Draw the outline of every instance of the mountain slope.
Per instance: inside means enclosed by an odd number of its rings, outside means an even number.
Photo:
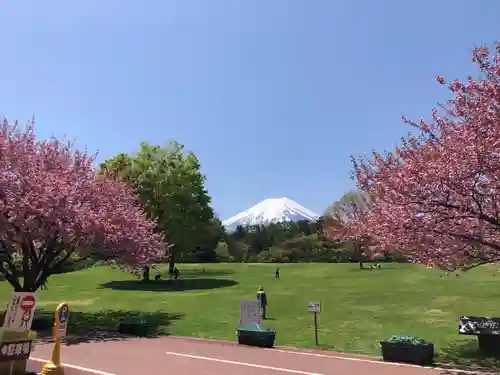
[[[249,225],[262,225],[287,221],[298,221],[303,220],[314,221],[318,219],[320,216],[290,199],[284,197],[282,198],[275,198],[267,199],[244,211],[224,221],[223,224],[226,230],[233,230],[240,225],[244,226]]]

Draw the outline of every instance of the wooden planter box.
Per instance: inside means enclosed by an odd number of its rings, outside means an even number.
[[[275,337],[276,339],[276,331],[269,329],[259,331],[243,329],[241,328],[237,330],[238,339],[238,343],[242,345],[254,346],[261,347],[270,348],[274,347]]]
[[[382,355],[384,361],[393,362],[400,362],[424,366],[429,366],[433,364],[434,352],[434,345],[430,343],[422,345],[404,344],[387,342],[382,340],[381,345]]]

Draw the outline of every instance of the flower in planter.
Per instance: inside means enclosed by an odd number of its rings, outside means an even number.
[[[434,356],[434,346],[432,343],[428,342],[423,339],[416,337],[401,335],[393,335],[390,339],[380,342],[381,346],[383,360],[391,362],[401,362],[414,364],[422,366],[428,366],[432,365]]]
[[[387,341],[387,342],[395,344],[419,345],[426,345],[431,344],[425,340],[421,338],[417,337],[402,335],[394,335],[392,336]]]

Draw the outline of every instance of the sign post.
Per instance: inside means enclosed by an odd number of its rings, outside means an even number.
[[[35,293],[27,292],[13,292],[11,299],[8,305],[4,319],[0,349],[0,362],[10,362],[9,369],[9,375],[13,373],[14,361],[27,359],[31,351],[32,340],[20,339],[12,341],[4,341],[5,330],[9,330],[17,332],[28,332],[30,331],[36,308],[36,297]]]
[[[64,302],[60,304],[56,310],[56,323],[55,330],[54,334],[56,338],[60,338],[66,336],[67,331],[67,327],[69,316],[69,309],[68,304]]]
[[[240,327],[246,326],[250,324],[260,324],[260,304],[258,300],[241,300],[240,303]]]
[[[12,375],[14,368],[14,361],[25,360],[29,358],[32,347],[32,339],[16,339],[18,340],[8,341],[2,342],[0,346],[0,362],[9,362],[9,375]]]
[[[69,305],[65,302],[61,302],[55,311],[55,322],[53,328],[53,336],[55,340],[52,355],[51,361],[44,365],[41,372],[41,375],[64,375],[64,371],[63,367],[60,362],[60,354],[61,338],[67,335],[67,326],[69,318]]]
[[[308,310],[309,312],[313,312],[314,316],[314,323],[315,341],[315,345],[318,346],[318,325],[317,314],[321,312],[321,306],[320,302],[309,302],[308,306]]]
[[[34,293],[26,292],[14,292],[8,306],[7,312],[5,315],[3,327],[10,330],[26,332],[30,331],[36,308],[36,297]]]

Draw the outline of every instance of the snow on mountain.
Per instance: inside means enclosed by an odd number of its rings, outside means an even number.
[[[222,222],[226,230],[233,230],[240,225],[258,225],[290,221],[298,221],[303,220],[314,221],[318,219],[319,215],[311,211],[292,200],[284,197],[280,198],[276,198],[266,199],[250,208]]]

